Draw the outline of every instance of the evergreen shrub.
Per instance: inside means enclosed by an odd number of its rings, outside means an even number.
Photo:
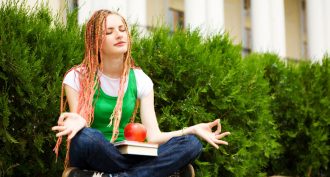
[[[203,153],[197,162],[197,176],[266,176],[265,169],[268,163],[268,159],[278,154],[280,145],[275,141],[279,135],[269,110],[270,101],[268,83],[263,77],[263,69],[253,65],[253,63],[242,63],[241,54],[241,48],[232,44],[227,35],[219,36],[219,35],[203,39],[198,31],[187,31],[179,30],[173,33],[169,29],[163,28],[152,31],[148,37],[134,37],[133,56],[137,62],[151,78],[154,82],[156,109],[159,123],[163,131],[177,130],[183,127],[199,123],[212,121],[220,117],[223,127],[223,131],[229,131],[233,134],[223,139],[229,141],[229,146],[221,146],[219,150],[205,144]]]
[[[280,132],[279,142],[283,147],[280,155],[270,160],[268,174],[278,174],[294,176],[330,176],[329,168],[330,144],[329,138],[330,122],[329,116],[330,114],[329,90],[330,86],[329,77],[330,72],[329,57],[325,57],[322,63],[312,63],[309,61],[303,61],[297,64],[290,63],[286,65],[280,60],[278,56],[270,54],[252,54],[245,59],[250,61],[256,65],[260,65],[260,68],[264,68],[264,78],[269,81],[270,88],[269,95],[271,99],[271,105],[270,109],[271,113],[274,118]]]
[[[15,2],[10,1],[0,6],[0,108],[1,106],[0,115],[1,119],[0,124],[0,176],[59,176],[58,171],[63,168],[62,155],[57,163],[55,163],[55,156],[52,150],[55,144],[55,139],[54,132],[51,131],[51,127],[56,124],[57,118],[59,115],[59,99],[62,81],[64,72],[74,64],[77,59],[81,60],[83,53],[83,40],[79,28],[73,23],[64,26],[51,16],[47,8],[39,7],[35,9],[30,9],[26,8],[25,4],[19,5]]]

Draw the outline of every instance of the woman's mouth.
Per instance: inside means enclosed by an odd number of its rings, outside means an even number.
[[[119,42],[113,45],[118,46],[124,46],[126,42],[120,41],[122,42]]]

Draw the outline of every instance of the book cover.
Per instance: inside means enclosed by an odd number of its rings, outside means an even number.
[[[114,143],[114,146],[123,154],[139,155],[152,156],[158,156],[158,144],[154,144],[143,142],[131,141],[126,140],[122,141]]]

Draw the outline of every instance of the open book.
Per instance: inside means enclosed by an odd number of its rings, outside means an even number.
[[[143,142],[132,141],[124,140],[125,141],[116,142],[115,141],[114,146],[118,148],[119,151],[123,154],[139,155],[150,156],[158,156],[158,144],[154,144]]]

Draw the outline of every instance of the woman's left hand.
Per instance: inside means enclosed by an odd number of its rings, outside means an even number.
[[[215,120],[215,121],[207,123],[201,123],[193,126],[195,134],[203,139],[209,143],[213,146],[218,149],[220,144],[227,145],[228,145],[228,142],[221,140],[224,137],[231,134],[228,132],[221,133],[221,126],[220,121],[219,119]],[[212,128],[214,127],[217,126],[217,130],[213,132],[212,133]]]

